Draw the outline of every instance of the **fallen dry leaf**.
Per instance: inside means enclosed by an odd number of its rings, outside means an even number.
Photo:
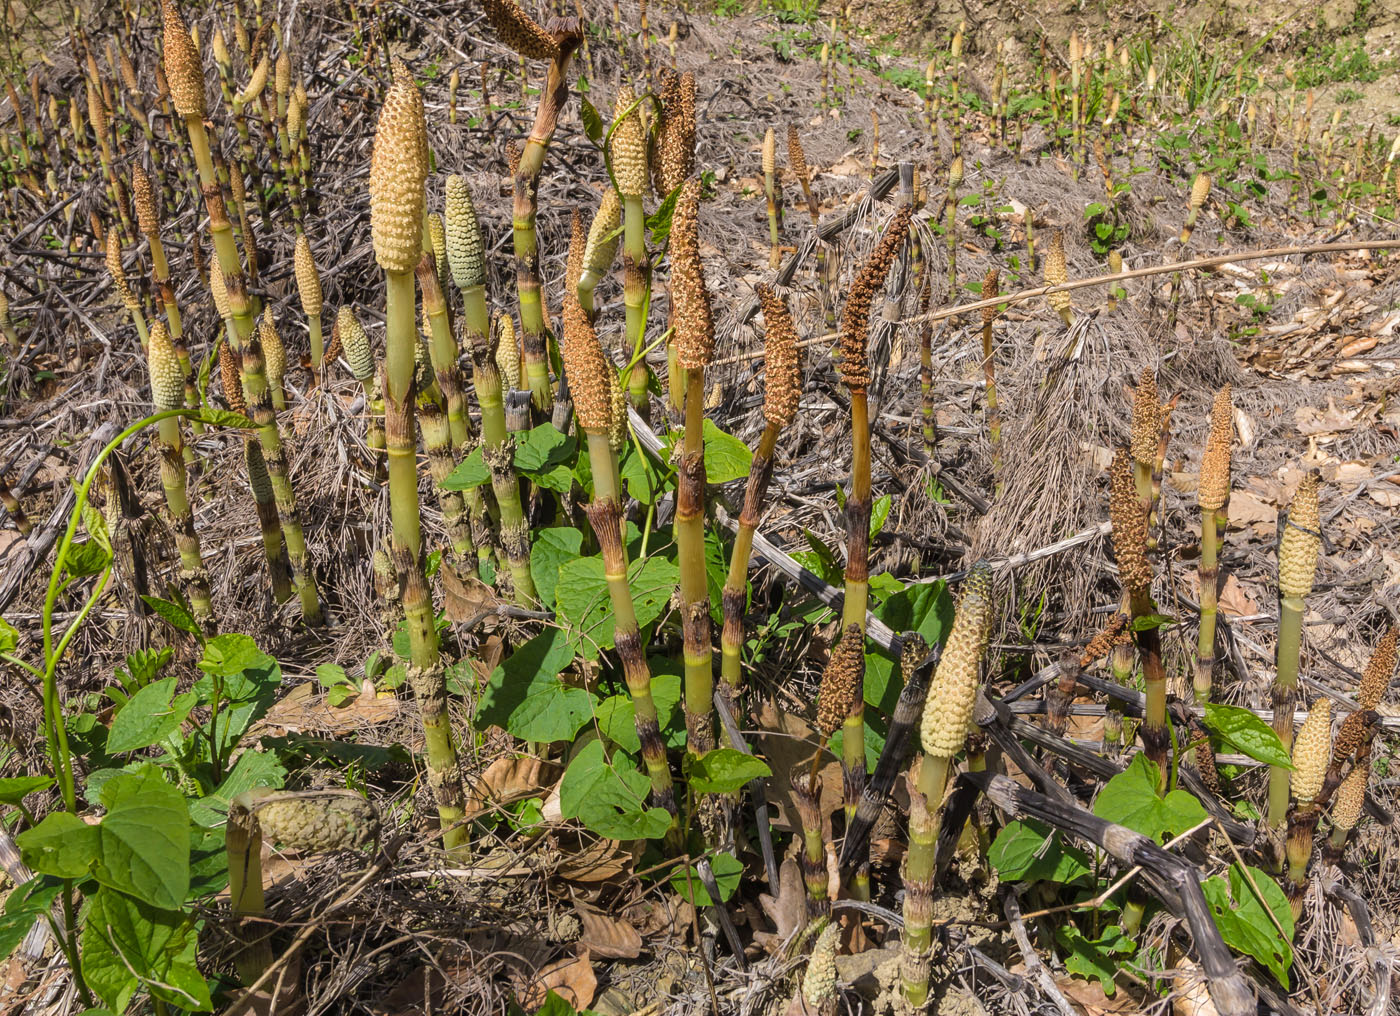
[[[1230,495],[1228,507],[1229,527],[1238,528],[1262,522],[1271,526],[1275,525],[1277,518],[1277,508],[1260,497],[1247,491],[1237,490]]]
[[[482,613],[493,612],[502,602],[488,586],[472,575],[463,580],[452,568],[445,567],[440,570],[445,594],[445,613],[449,620],[455,622],[477,622],[483,620]]]
[[[469,817],[474,817],[493,807],[543,793],[549,781],[541,777],[546,764],[535,756],[503,757],[490,764],[469,786],[467,808]]]
[[[1236,617],[1254,616],[1260,613],[1259,606],[1246,592],[1234,574],[1229,574],[1219,592],[1217,598],[1217,603],[1221,612],[1229,616]]]
[[[659,898],[647,897],[636,901],[623,909],[620,916],[637,929],[645,941],[655,936],[672,937],[684,937],[692,930],[695,916],[694,905],[676,896],[670,895]]]
[[[578,956],[559,960],[540,969],[530,978],[517,973],[514,977],[521,1007],[533,1012],[545,1003],[549,991],[553,991],[580,1011],[590,1006],[597,992],[597,979],[593,970],[588,948],[583,948]]]
[[[316,692],[313,683],[303,683],[293,688],[270,708],[268,712],[249,733],[255,735],[271,729],[294,733],[308,733],[343,735],[361,730],[366,726],[388,723],[398,718],[403,706],[396,697],[362,693],[342,706],[329,706],[325,696]]]
[[[1391,508],[1400,507],[1400,490],[1378,485],[1370,487],[1365,493],[1374,501],[1384,507]]]
[[[641,934],[631,924],[580,904],[576,900],[575,909],[582,926],[580,941],[592,955],[609,959],[633,959],[640,955],[642,944]]]
[[[594,840],[580,851],[565,854],[555,871],[561,878],[585,884],[613,881],[631,870],[635,859],[633,854],[617,840]]]
[[[1329,398],[1327,408],[1323,409],[1306,406],[1299,407],[1295,412],[1295,418],[1300,433],[1304,435],[1334,435],[1354,429],[1361,424],[1358,413],[1346,411],[1337,407],[1335,400]]]
[[[754,934],[755,941],[771,954],[777,953],[799,929],[805,925],[807,917],[806,895],[799,864],[793,857],[785,858],[779,869],[779,894],[776,898],[768,894],[759,894],[758,899],[759,905],[776,930],[772,932],[759,931]]]
[[[1117,990],[1112,998],[1105,995],[1098,980],[1085,981],[1074,978],[1066,977],[1055,980],[1056,985],[1065,995],[1086,1016],[1115,1016],[1119,1014],[1135,1014],[1141,1012],[1139,1004],[1124,989]],[[1023,963],[1011,968],[1013,973],[1024,973]]]

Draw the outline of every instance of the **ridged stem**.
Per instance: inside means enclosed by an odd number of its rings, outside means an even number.
[[[925,453],[931,458],[935,454],[937,442],[936,410],[933,387],[932,348],[932,322],[927,319],[931,279],[927,274],[928,269],[925,265],[921,288],[920,304],[921,314],[925,318],[920,327],[919,339],[920,349],[920,377],[922,436]]]
[[[311,357],[312,387],[316,388],[320,386],[325,352],[322,329],[322,324],[319,314],[310,316],[308,320]]]
[[[285,603],[293,595],[287,560],[283,550],[283,537],[270,480],[260,444],[255,435],[245,433],[244,442],[245,464],[263,541],[265,558],[267,562],[272,595],[275,603]]]
[[[445,850],[463,856],[469,847],[468,830],[461,823],[465,813],[463,789],[451,729],[444,669],[440,656],[433,605],[422,566],[418,482],[412,401],[416,333],[414,279],[411,272],[386,271],[386,357],[384,375],[385,416],[392,537],[392,553],[410,645],[409,679],[419,706],[424,734],[428,780],[437,803]]]
[[[308,559],[294,495],[274,413],[271,409],[261,350],[255,339],[253,316],[246,289],[238,253],[215,172],[203,123],[197,116],[185,120],[209,217],[209,231],[226,285],[238,351],[242,354],[241,374],[246,402],[254,422],[258,424],[258,436],[271,481],[295,586],[300,596],[303,617],[308,624],[320,624],[321,610],[316,590],[307,569]]]
[[[595,464],[593,501],[586,510],[599,544],[614,620],[614,644],[621,662],[625,681],[634,706],[635,725],[641,747],[641,754],[651,782],[653,804],[666,809],[674,818],[677,814],[672,778],[659,728],[658,714],[652,694],[651,675],[642,644],[628,577],[628,562],[622,531],[619,486],[606,431],[586,431],[590,457]],[[680,832],[673,822],[673,832]]]
[[[431,337],[429,349],[435,377],[445,400],[445,406],[452,447],[461,448],[467,446],[471,438],[471,422],[467,411],[460,370],[458,366],[459,350],[451,329],[446,303],[431,255],[425,254],[417,270],[424,309],[429,322]]]
[[[472,352],[474,367],[472,378],[480,410],[483,457],[491,473],[492,488],[500,514],[500,537],[512,578],[516,602],[523,606],[534,606],[537,596],[529,566],[529,527],[522,508],[519,486],[513,463],[514,446],[506,427],[501,377],[489,344],[490,325],[483,286],[473,286],[462,290],[464,310],[462,321]]]
[[[695,754],[702,754],[714,747],[712,694],[713,688],[710,606],[706,575],[704,520],[704,491],[706,480],[704,457],[703,428],[704,368],[688,369],[683,452],[678,471],[677,502],[674,528],[678,554],[683,640],[685,704],[688,750]]]
[[[772,172],[765,174],[764,182],[770,238],[770,269],[775,270],[780,266],[781,258],[781,253],[775,180]]]
[[[931,923],[937,835],[936,804],[929,806],[929,795],[920,792],[921,800],[911,801],[908,829],[908,841],[903,871],[905,889],[901,968],[902,991],[906,1002],[917,1009],[926,1003],[929,985],[929,962],[932,945]],[[922,786],[922,774],[927,770],[932,779],[937,779],[936,767],[926,756],[916,759],[913,768],[916,784]],[[941,785],[937,794],[941,800]]]
[[[988,435],[992,450],[992,468],[994,477],[1000,477],[1002,463],[1001,450],[1001,418],[996,388],[993,331],[993,321],[989,319],[983,321],[982,336],[983,366],[986,394],[985,392]],[[997,479],[996,488],[1000,490],[1001,482]]]
[[[870,461],[870,439],[867,395],[864,390],[851,390],[852,461],[851,486],[846,505],[847,557],[845,573],[842,627],[855,625],[864,633],[869,590],[868,569],[869,532],[872,503]],[[864,691],[856,695],[855,702],[843,725],[843,776],[846,815],[848,822],[854,815],[866,777],[864,735]]]
[[[158,436],[162,449],[160,474],[181,565],[180,576],[195,618],[208,633],[215,629],[208,574],[203,565],[199,539],[194,527],[193,513],[188,499],[183,447],[178,417],[161,420],[158,426]]]
[[[532,404],[547,419],[552,411],[553,397],[550,382],[543,294],[540,280],[538,239],[535,226],[539,177],[558,117],[568,96],[567,71],[572,51],[571,45],[551,62],[546,83],[541,92],[532,130],[524,145],[514,177],[512,220],[523,357],[523,372],[532,396]]]
[[[292,583],[299,596],[303,617],[309,625],[321,624],[321,609],[314,582],[309,572],[309,558],[297,509],[284,448],[282,444],[265,371],[262,350],[256,336],[251,336],[241,352],[241,379],[249,415],[257,426],[257,432],[272,489],[290,567]]]
[[[252,927],[251,918],[261,917],[265,912],[261,856],[262,839],[260,827],[254,813],[236,799],[228,811],[225,837],[231,911],[237,921],[245,927]],[[250,943],[235,954],[234,963],[240,979],[247,985],[256,982],[272,961],[271,947],[265,932],[253,931],[242,936]]]
[[[1170,732],[1167,724],[1166,701],[1166,675],[1162,660],[1159,630],[1155,627],[1135,632],[1134,637],[1142,667],[1145,698],[1144,718],[1140,733],[1145,753],[1150,760],[1157,764],[1159,772],[1159,795],[1166,793],[1169,775]],[[1130,602],[1131,616],[1136,619],[1150,616],[1156,612],[1149,593],[1143,592],[1132,595]]]
[[[752,461],[730,561],[730,566],[722,594],[723,625],[721,637],[721,675],[732,693],[742,685],[743,616],[747,587],[747,575],[754,535],[761,517],[763,506],[773,469],[773,455],[780,432],[779,428],[770,423],[765,426]]]
[[[647,255],[644,236],[645,218],[641,196],[625,196],[623,200],[623,260],[624,268],[623,291],[625,314],[625,349],[632,359],[638,359],[645,347],[645,332],[650,266]],[[644,418],[648,416],[649,400],[647,392],[649,373],[644,359],[640,359],[627,378],[623,379],[627,387],[630,402]]]
[[[1293,739],[1293,717],[1298,679],[1302,624],[1305,607],[1302,597],[1282,597],[1280,601],[1280,614],[1275,681],[1272,690],[1273,728],[1286,750],[1291,750]],[[1282,827],[1287,816],[1291,770],[1276,766],[1270,768],[1268,822],[1275,829]]]
[[[444,489],[441,484],[452,472],[457,462],[453,454],[449,424],[437,399],[435,390],[420,391],[418,398],[419,421],[423,443],[449,542],[450,566],[461,576],[476,575],[477,559],[462,491]]]
[[[1219,540],[1217,534],[1217,512],[1210,508],[1201,508],[1201,554],[1198,570],[1200,617],[1193,686],[1196,699],[1199,705],[1209,701],[1212,688],[1215,637],[1217,614]]]

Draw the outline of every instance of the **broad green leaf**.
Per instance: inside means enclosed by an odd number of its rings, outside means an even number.
[[[628,496],[646,505],[653,504],[664,483],[662,474],[652,462],[649,456],[639,451],[635,444],[629,442],[622,454],[619,465],[619,475]]]
[[[646,227],[650,234],[653,245],[659,248],[663,248],[668,244],[671,225],[674,211],[681,189],[677,187],[667,195],[655,212],[646,218]]]
[[[579,651],[591,659],[597,657],[599,650],[612,648],[614,638],[614,620],[601,557],[593,556],[572,561],[560,569],[558,583],[555,590],[556,608],[561,620],[568,622],[571,637]],[[631,561],[628,571],[629,583],[639,628],[657,619],[666,607],[677,584],[679,571],[674,561],[655,555],[645,559]]]
[[[219,711],[212,738],[219,753],[223,755],[237,743],[248,729],[271,705],[281,682],[281,673],[277,662],[261,651],[250,637],[240,634],[218,636],[206,643],[204,656],[199,665],[206,674],[191,688],[205,705],[212,702],[217,690],[225,700]]]
[[[317,666],[315,672],[318,684],[325,689],[330,689],[338,685],[350,684],[348,675],[344,668],[335,664],[325,663]]]
[[[1094,802],[1093,813],[1110,822],[1122,825],[1152,839],[1160,845],[1169,837],[1184,832],[1208,818],[1204,808],[1196,798],[1184,790],[1172,790],[1163,797],[1158,797],[1158,767],[1142,753],[1136,755],[1125,770],[1108,781]]]
[[[98,857],[100,849],[98,829],[70,812],[51,812],[37,826],[19,833],[15,838],[25,864],[35,872],[58,877],[77,879],[85,877],[90,873]]]
[[[206,898],[224,890],[228,883],[228,868],[224,825],[209,829],[194,824],[191,828],[190,853],[190,865],[191,879],[190,898],[196,900]]]
[[[601,142],[605,129],[603,121],[597,110],[586,97],[580,97],[580,114],[586,135],[595,145]]]
[[[48,788],[54,783],[54,779],[46,776],[25,776],[17,777],[0,778],[0,803],[12,805],[17,805],[28,795]]]
[[[40,875],[29,880],[11,891],[4,904],[4,911],[0,918],[0,960],[4,959],[22,942],[37,919],[49,910],[62,888],[62,883],[48,876]]]
[[[743,869],[742,863],[728,853],[717,852],[708,859],[721,897],[720,903],[726,901],[734,894],[741,880]],[[701,881],[697,869],[692,866],[677,871],[670,880],[671,885],[683,899],[698,906],[709,906],[715,903]]]
[[[1063,844],[1057,834],[1037,822],[1013,821],[1001,830],[988,851],[987,858],[1003,880],[1044,881],[1065,885],[1092,878],[1093,870],[1089,856],[1077,848]]]
[[[104,887],[92,897],[81,940],[83,970],[89,987],[113,1010],[123,1012],[140,986],[145,986],[155,997],[186,1010],[206,1011],[212,1008],[208,986],[196,966],[197,933],[192,915],[156,908]]]
[[[71,544],[65,557],[67,573],[74,578],[79,578],[100,573],[106,569],[112,559],[111,552],[94,540]]]
[[[38,912],[20,912],[22,913],[0,915],[0,960],[7,958],[23,941],[40,916]]]
[[[1152,614],[1133,617],[1129,624],[1129,629],[1138,632],[1156,629],[1177,624],[1176,619],[1167,615]]]
[[[260,650],[252,638],[243,634],[218,635],[207,643],[199,667],[207,676],[196,683],[194,690],[201,694],[201,701],[206,703],[213,690],[212,678],[217,677],[222,681],[221,692],[226,699],[233,702],[243,702],[255,700],[278,686],[281,678],[280,669],[276,661]]]
[[[234,767],[215,790],[207,796],[189,800],[189,814],[192,821],[201,826],[210,827],[220,825],[226,820],[228,807],[235,796],[255,787],[266,787],[278,789],[284,786],[287,770],[274,752],[249,749],[241,753]]]
[[[635,709],[630,694],[624,693],[607,698],[597,707],[596,718],[600,732],[625,750],[634,754],[640,752],[640,742],[635,725]],[[680,718],[681,680],[679,675],[658,673],[653,664],[651,690],[663,738],[669,735],[683,737],[684,733]]]
[[[165,621],[178,630],[187,634],[200,635],[200,630],[190,611],[181,604],[150,595],[142,595],[141,599]]]
[[[886,494],[873,501],[869,529],[869,534],[872,539],[881,532],[888,518],[892,503],[892,495]]]
[[[199,418],[210,425],[242,429],[250,429],[256,427],[256,423],[245,415],[231,411],[208,407],[200,410]]]
[[[560,805],[564,818],[577,818],[590,830],[604,837],[623,840],[663,837],[670,826],[672,820],[664,809],[647,806],[646,799],[650,789],[650,781],[627,756],[618,751],[608,760],[602,741],[594,739],[581,750],[570,763],[560,786]]]
[[[1230,747],[1260,762],[1289,769],[1293,768],[1290,754],[1272,727],[1247,709],[1215,703],[1207,703],[1204,708],[1203,724],[1221,739],[1222,745]]]
[[[1088,939],[1074,924],[1062,923],[1055,926],[1055,939],[1066,951],[1065,964],[1068,971],[1087,980],[1098,980],[1105,995],[1112,996],[1116,989],[1114,975],[1119,966],[1119,957],[1126,957],[1136,951],[1136,943],[1124,933],[1118,925],[1109,925],[1097,939]]]
[[[1240,866],[1234,863],[1229,872],[1229,883],[1219,876],[1204,880],[1202,888],[1222,938],[1228,945],[1255,958],[1272,972],[1282,985],[1288,986],[1293,955],[1290,943],[1295,931],[1291,908],[1283,892],[1269,875],[1253,866],[1248,870],[1285,935],[1280,936],[1264,907],[1251,889]]]
[[[869,580],[870,597],[877,605],[881,605],[892,596],[904,591],[907,587],[905,583],[886,572],[880,572],[871,576]]]
[[[106,746],[107,753],[114,756],[160,743],[172,734],[176,733],[196,703],[196,695],[189,693],[174,696],[177,678],[173,676],[149,683],[129,699],[116,714],[111,723]]]
[[[572,471],[566,466],[573,458],[576,442],[574,438],[561,433],[549,423],[543,423],[518,436],[512,463],[517,471],[528,473],[539,482],[554,489],[567,489],[572,480]],[[479,445],[438,485],[446,490],[465,490],[491,482],[491,474]]]
[[[564,435],[550,423],[544,422],[521,435],[516,435],[514,463],[517,470],[531,474],[549,471],[551,467],[568,462],[572,458],[577,442],[572,436]]]
[[[803,534],[808,544],[812,549],[810,553],[800,552],[793,555],[803,566],[830,584],[837,584],[841,582],[842,568],[833,550],[808,529],[804,529]]]
[[[530,570],[537,592],[545,606],[553,608],[555,600],[555,590],[560,568],[565,564],[580,557],[583,538],[582,532],[574,527],[556,527],[537,531],[532,541],[530,553]]]
[[[725,794],[734,793],[754,779],[773,774],[768,765],[760,759],[733,748],[716,748],[702,755],[689,757],[689,784],[692,792],[700,794],[706,793]]]
[[[0,652],[11,653],[19,646],[19,633],[17,629],[2,618],[0,618]]]
[[[481,446],[477,445],[452,471],[448,476],[439,483],[440,488],[446,490],[464,490],[473,488],[490,482],[491,476],[489,467],[485,463]]]
[[[477,724],[497,726],[524,740],[545,742],[568,740],[589,721],[593,711],[593,697],[586,689],[566,685],[558,676],[573,659],[574,650],[563,629],[547,628],[513,653],[494,670],[483,691],[476,714]]]
[[[944,582],[910,584],[887,598],[874,613],[895,631],[916,630],[932,646],[942,643],[951,627],[953,615],[953,602]],[[865,702],[886,716],[892,713],[903,685],[903,678],[896,661],[880,652],[867,653],[864,692]]]
[[[189,886],[190,815],[186,801],[178,789],[166,782],[158,767],[148,765],[136,774],[124,773],[106,782],[100,795],[107,812],[98,825],[99,851],[94,873],[98,881],[162,909],[176,909],[185,902]]]
[[[707,484],[722,484],[748,475],[752,459],[752,452],[743,442],[719,429],[710,419],[706,418],[703,425],[704,441],[704,459]]]

